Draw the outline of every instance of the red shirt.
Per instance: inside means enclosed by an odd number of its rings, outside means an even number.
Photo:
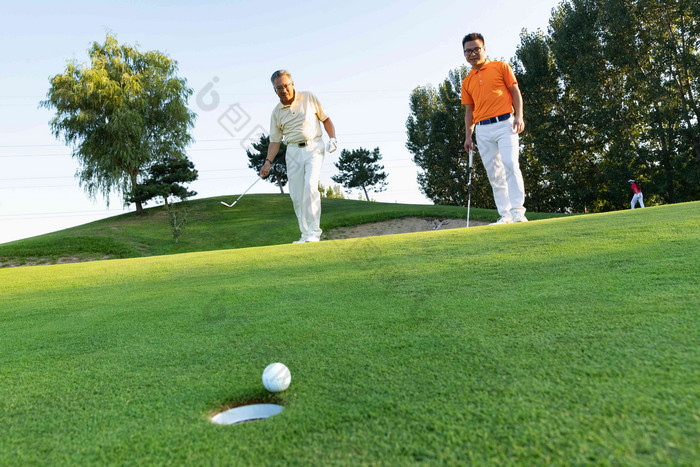
[[[635,183],[632,183],[631,186],[632,189],[635,194],[640,193],[641,193],[641,191]]]

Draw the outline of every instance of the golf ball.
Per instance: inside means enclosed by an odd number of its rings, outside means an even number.
[[[265,388],[271,392],[280,392],[285,390],[289,387],[291,380],[291,374],[289,369],[283,363],[272,363],[265,368],[262,375],[262,381]]]

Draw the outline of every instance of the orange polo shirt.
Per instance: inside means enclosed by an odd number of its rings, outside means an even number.
[[[513,99],[509,88],[517,84],[517,80],[510,66],[504,62],[487,60],[480,69],[472,69],[462,82],[461,93],[461,104],[474,106],[473,117],[474,123],[490,118],[513,112]]]

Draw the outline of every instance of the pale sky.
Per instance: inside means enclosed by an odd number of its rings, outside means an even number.
[[[48,123],[54,112],[37,106],[49,89],[49,78],[64,71],[67,60],[89,61],[87,51],[94,41],[102,43],[108,30],[121,42],[166,53],[179,63],[179,73],[195,92],[188,105],[198,115],[193,133],[196,142],[187,151],[201,176],[191,186],[201,198],[242,193],[257,177],[247,166],[245,141],[269,130],[270,113],[278,101],[268,80],[273,71],[283,68],[291,72],[297,89],[315,93],[336,126],[339,151],[326,155],[321,183],[329,185],[341,149],[380,148],[389,183],[386,191],[372,196],[380,202],[431,203],[420,192],[416,181],[417,169],[405,145],[410,92],[416,87],[443,82],[449,71],[465,64],[460,39],[470,31],[484,34],[489,58],[508,60],[514,56],[521,30],[545,29],[558,0],[428,1],[355,0],[350,2],[230,1],[3,1],[0,30],[0,243],[61,229],[125,212],[119,195],[112,196],[109,210],[102,199],[90,200],[74,176],[78,166],[69,149],[52,136]],[[250,193],[279,193],[277,187],[262,181]],[[528,98],[524,95],[526,123]]]

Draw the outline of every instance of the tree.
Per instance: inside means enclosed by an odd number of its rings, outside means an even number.
[[[331,179],[349,189],[358,188],[362,188],[366,197],[367,201],[370,201],[367,191],[368,188],[376,192],[385,191],[387,175],[384,171],[384,167],[378,163],[382,157],[378,147],[371,152],[369,150],[362,148],[350,151],[342,149],[338,162],[334,164],[340,172],[339,174],[331,177]]]
[[[346,198],[341,186],[337,185],[331,185],[333,186],[324,187],[319,181],[318,186],[319,192],[322,198],[335,199],[346,199]]]
[[[692,0],[565,0],[554,11],[547,34],[523,32],[513,66],[525,98],[527,128],[521,139],[523,157],[535,170],[525,177],[529,206],[550,206],[549,210],[603,211],[628,207],[630,178],[641,179],[650,203],[687,201],[700,198],[700,91],[700,3]]]
[[[526,100],[526,130],[520,136],[521,152],[520,159],[527,196],[527,207],[534,211],[555,212],[583,211],[595,203],[596,190],[594,185],[598,177],[598,169],[593,162],[592,143],[581,131],[585,126],[585,120],[580,103],[560,77],[548,39],[541,31],[530,34],[524,31],[521,35],[521,42],[516,51],[516,60],[512,65],[522,93]]]
[[[281,193],[284,193],[283,188],[288,182],[286,167],[286,144],[281,142],[279,150],[271,166],[269,175],[265,180],[278,186]],[[262,134],[258,143],[252,143],[253,150],[246,149],[246,153],[249,160],[248,167],[259,173],[263,166],[267,155],[267,151],[269,144],[269,135]]]
[[[166,206],[168,217],[168,223],[171,229],[171,232],[176,243],[178,243],[184,227],[188,220],[188,210],[184,207],[177,207],[174,203]]]
[[[73,155],[80,163],[78,174],[81,185],[93,199],[100,192],[109,204],[110,191],[118,190],[125,198],[135,193],[140,175],[153,163],[168,158],[186,157],[185,149],[192,141],[189,131],[194,125],[195,113],[187,108],[188,99],[192,92],[185,80],[176,76],[178,63],[158,51],[142,52],[128,45],[119,45],[115,37],[107,33],[104,44],[94,43],[89,51],[90,65],[81,65],[75,61],[69,61],[64,72],[51,78],[47,99],[41,102],[41,106],[56,110],[56,115],[49,123],[56,138],[63,137],[66,144],[73,147]],[[142,202],[136,201],[137,213],[143,212]]]
[[[467,73],[466,66],[450,71],[447,79],[436,88],[429,86],[415,88],[410,97],[410,106],[411,112],[406,123],[408,141],[405,145],[414,157],[414,162],[423,170],[418,176],[418,183],[422,192],[435,203],[467,206],[468,166],[468,158],[464,148],[465,126],[464,119],[465,109],[461,102],[461,83]],[[495,207],[491,189],[482,164],[475,164],[472,179],[471,199],[472,205],[484,208]]]
[[[178,199],[184,200],[198,193],[189,190],[182,184],[194,181],[198,178],[198,172],[194,169],[194,165],[188,158],[173,158],[171,157],[150,166],[148,170],[148,176],[142,182],[137,184],[136,188],[133,193],[126,198],[127,202],[134,203],[138,202],[145,204],[150,200],[157,197],[161,197],[164,201],[165,206],[169,207],[169,199],[171,196]]]

